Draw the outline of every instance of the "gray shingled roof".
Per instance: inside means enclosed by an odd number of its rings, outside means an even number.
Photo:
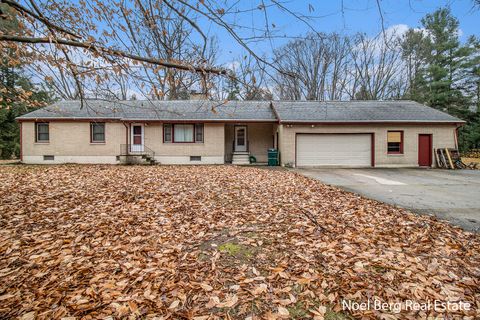
[[[389,122],[463,122],[463,121],[448,114],[413,101],[399,100],[397,101],[330,101],[326,102],[314,101],[274,101],[273,103],[276,111],[282,122]]]
[[[91,119],[95,118],[104,119],[135,120],[182,120],[186,121],[190,120],[229,121],[237,120],[242,121],[277,121],[268,101],[237,101],[221,102],[205,100],[152,101],[141,100],[131,101],[122,101],[114,102],[94,100],[86,100],[82,109],[80,101],[62,101],[19,117],[18,119],[79,119],[86,118]]]
[[[80,101],[62,101],[19,117],[20,120],[35,119],[113,119],[122,120],[201,121],[278,121],[287,123],[296,122],[435,122],[464,122],[459,119],[442,112],[412,101],[331,101],[327,102],[311,101],[238,101],[221,102],[204,100],[158,101],[122,101],[114,102],[95,100],[87,100],[82,109]],[[275,112],[270,108],[272,103]]]

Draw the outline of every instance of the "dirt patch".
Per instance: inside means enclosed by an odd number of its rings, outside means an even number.
[[[1,160],[0,158],[0,165],[7,165],[20,164],[20,160],[16,159],[12,160]]]

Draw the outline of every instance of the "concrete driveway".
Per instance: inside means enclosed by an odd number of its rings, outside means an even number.
[[[416,213],[436,215],[438,218],[447,220],[467,230],[480,231],[480,170],[462,170],[414,169],[329,169],[293,169],[306,176],[317,179],[326,184],[332,185],[374,199],[408,209]]]

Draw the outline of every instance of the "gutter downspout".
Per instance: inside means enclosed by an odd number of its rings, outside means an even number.
[[[280,140],[284,138],[282,137],[283,133],[283,130],[281,130],[281,119],[277,111],[274,106],[272,101],[270,101],[269,105],[274,115],[277,120],[277,128],[276,133],[277,133],[274,137],[275,140],[276,138],[276,144],[278,155],[278,165],[282,167],[281,157],[282,155],[280,145],[281,147]]]
[[[19,126],[20,140],[19,138],[20,146],[20,162],[24,163],[23,162],[23,142],[22,144],[23,140],[23,122],[21,121],[19,121]]]
[[[454,136],[455,147],[458,151],[459,149],[459,145],[458,141],[459,129],[465,125],[465,122],[461,122],[463,123],[457,123],[454,134]]]
[[[454,137],[455,149],[459,150],[458,138],[459,130],[459,128],[463,125],[457,125],[454,132]]]
[[[126,122],[122,122],[126,129],[126,137],[125,135],[126,141],[125,139],[126,147],[126,151],[128,154],[129,135],[129,126]],[[122,154],[122,149],[121,152]]]
[[[455,149],[459,150],[458,149],[458,133],[459,127],[456,127],[454,134],[454,137]]]

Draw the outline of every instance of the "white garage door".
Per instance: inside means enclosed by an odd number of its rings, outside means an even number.
[[[371,166],[371,134],[298,134],[296,141],[296,150],[297,166],[345,166],[360,167]]]

